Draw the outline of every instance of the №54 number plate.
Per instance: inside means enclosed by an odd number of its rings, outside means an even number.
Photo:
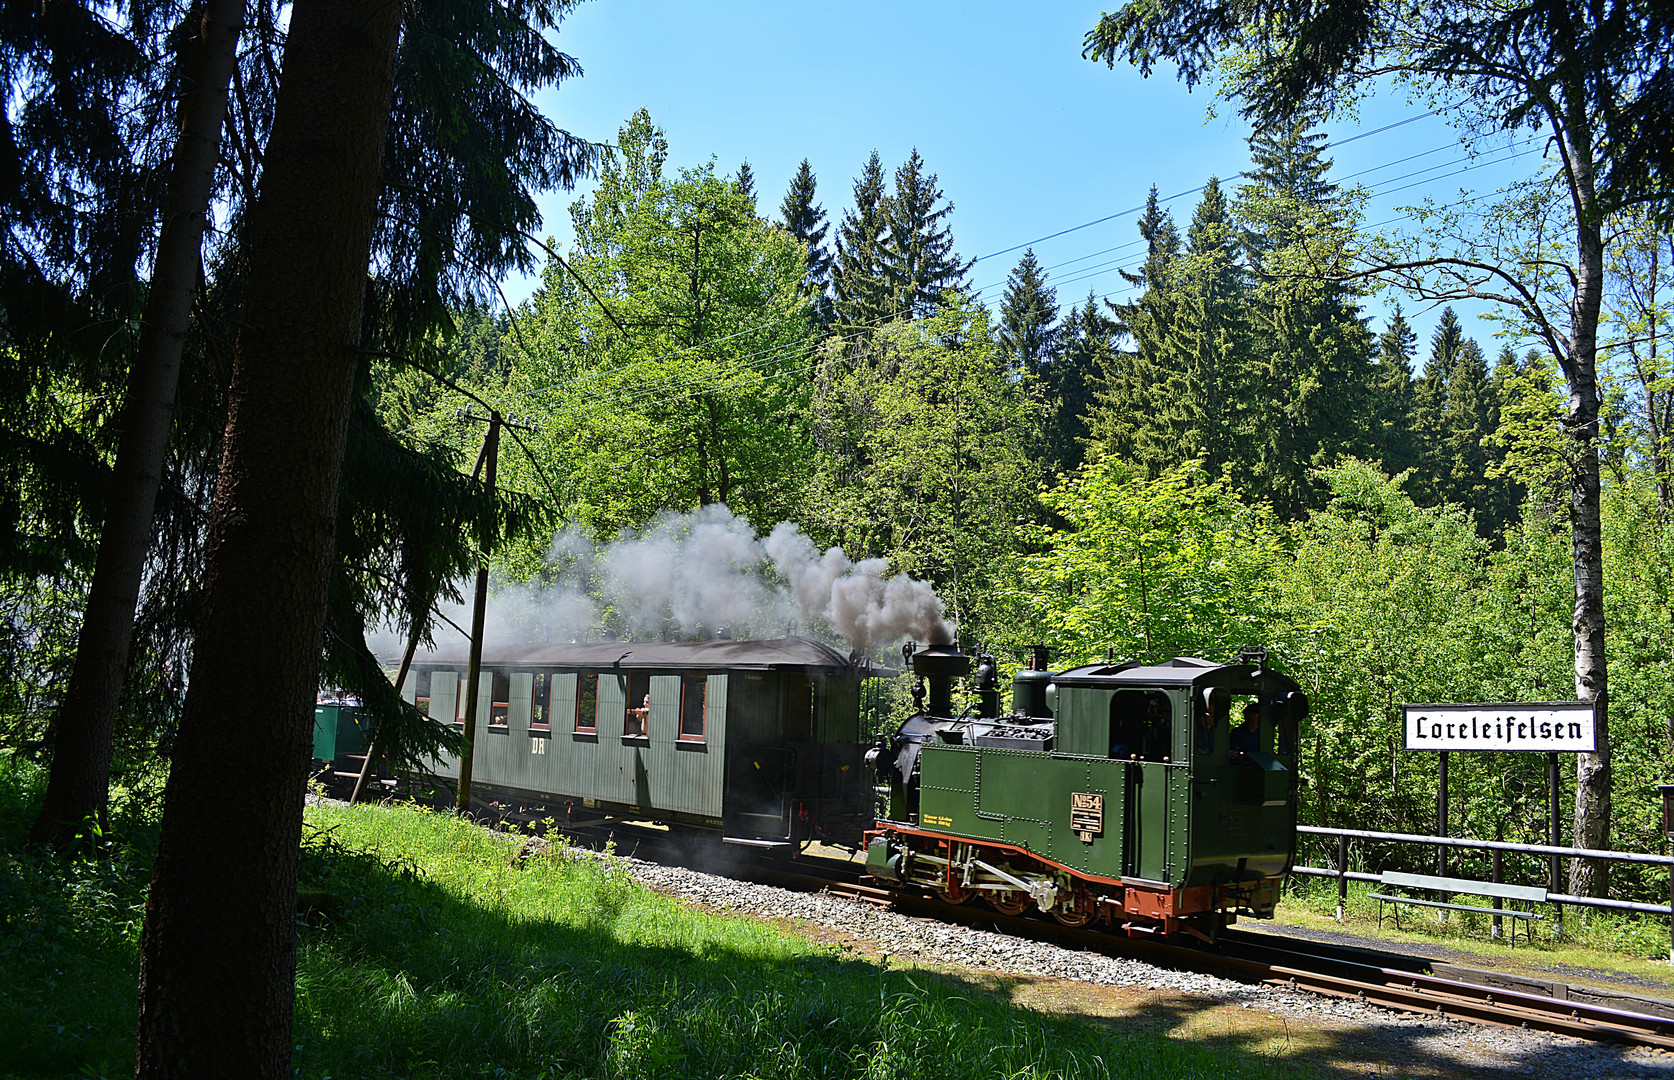
[[[1092,793],[1072,793],[1071,818],[1071,827],[1084,842],[1090,843],[1094,835],[1103,832],[1103,795]]]

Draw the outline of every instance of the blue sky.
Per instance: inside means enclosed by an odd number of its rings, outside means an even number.
[[[1122,300],[1126,285],[1117,272],[1141,256],[1133,213],[1154,183],[1162,196],[1195,190],[1212,174],[1226,182],[1247,166],[1248,125],[1223,103],[1216,118],[1205,116],[1211,98],[1202,87],[1190,94],[1168,68],[1145,80],[1127,65],[1111,70],[1080,58],[1081,36],[1097,21],[1101,7],[1084,3],[878,2],[590,0],[565,19],[556,41],[585,67],[585,75],[541,96],[540,104],[559,126],[585,137],[611,142],[628,115],[643,105],[668,135],[673,165],[695,165],[713,156],[726,173],[750,161],[763,214],[772,217],[800,160],[809,158],[832,229],[850,203],[852,182],[874,147],[891,171],[916,146],[956,208],[950,219],[960,254],[978,261],[971,280],[992,308],[1025,244],[1032,243],[1064,305],[1093,292]],[[1371,188],[1368,223],[1387,223],[1427,194],[1451,202],[1464,187],[1483,193],[1539,164],[1539,143],[1486,145],[1472,170],[1454,130],[1424,104],[1386,93],[1365,103],[1356,121],[1329,125],[1335,177]],[[568,209],[576,194],[558,192],[542,199],[546,232],[564,249],[570,241]],[[1493,355],[1492,326],[1462,308],[1467,329]],[[1436,312],[1417,312],[1405,301],[1424,353]],[[1197,198],[1189,194],[1170,204],[1183,229]],[[533,282],[511,282],[506,291],[514,301],[528,294]],[[1397,296],[1383,296],[1368,305],[1376,313]]]

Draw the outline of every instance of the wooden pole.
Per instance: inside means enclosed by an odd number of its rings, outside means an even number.
[[[1554,847],[1562,846],[1561,835],[1562,820],[1560,794],[1560,769],[1558,752],[1548,753],[1548,776],[1550,823],[1549,843]],[[1549,893],[1561,893],[1561,858],[1553,854],[1549,860]],[[1561,904],[1554,904],[1554,933],[1562,935],[1563,908]]]
[[[474,751],[474,733],[477,716],[488,575],[489,530],[485,529],[482,538],[482,550],[474,589],[471,640],[469,657],[463,745],[461,750],[456,805],[459,812],[469,815]],[[501,415],[496,411],[490,411],[489,426],[482,453],[486,468],[485,482],[492,498],[495,491],[496,473]]]

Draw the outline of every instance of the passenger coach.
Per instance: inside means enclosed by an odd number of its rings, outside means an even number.
[[[816,839],[855,844],[872,821],[872,776],[862,763],[861,713],[869,679],[897,674],[809,639],[787,638],[767,641],[615,642],[511,647],[484,653],[473,729],[473,789],[565,808],[575,817],[656,820],[717,833],[725,840],[756,846],[792,846]],[[427,714],[465,723],[467,657],[462,650],[417,657],[402,694]],[[432,763],[438,775],[457,779],[459,761],[450,756]]]

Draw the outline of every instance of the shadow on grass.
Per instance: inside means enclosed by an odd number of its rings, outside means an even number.
[[[1371,1025],[1321,1012],[1311,1016],[1271,1012],[1255,989],[1222,997],[1179,994],[1090,993],[1079,989],[1070,995],[1042,991],[1037,980],[997,977],[991,987],[1012,1001],[1107,1030],[1166,1036],[1227,1061],[1282,1062],[1287,1074],[1361,1080],[1368,1076],[1468,1076],[1482,1080],[1526,1080],[1530,1077],[1674,1077],[1674,1062],[1625,1045],[1542,1038],[1533,1048],[1520,1050],[1495,1029],[1368,1010]],[[1467,1030],[1482,1037],[1459,1039]]]
[[[301,1076],[938,1077],[1279,1076],[1271,1060],[1230,1060],[1210,1048],[1014,1006],[979,981],[888,969],[801,942],[746,919],[710,916],[645,890],[595,859],[535,858],[518,875],[542,879],[527,893],[515,882],[484,883],[501,894],[486,904],[396,867],[345,855],[329,876],[334,908],[328,924],[307,931],[298,999],[298,1069]],[[516,905],[545,885],[566,891],[544,914],[523,914]]]

